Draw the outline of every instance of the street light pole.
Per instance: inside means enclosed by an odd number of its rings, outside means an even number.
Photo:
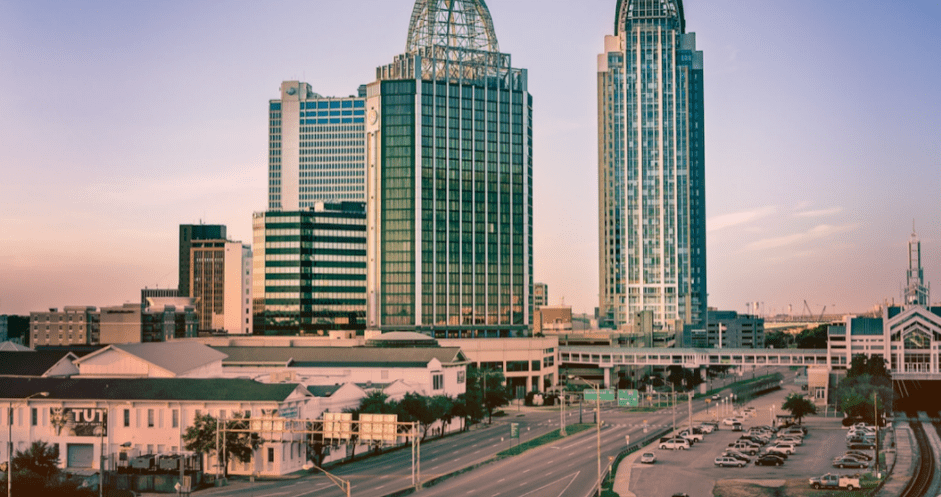
[[[602,492],[601,467],[601,442],[600,431],[601,427],[600,412],[600,385],[594,383],[577,376],[570,375],[569,379],[578,379],[587,384],[595,388],[596,392],[596,418],[597,454],[597,495],[600,497]]]
[[[13,451],[12,434],[13,412],[13,404],[11,400],[8,407],[8,456],[7,479],[8,483],[7,488],[7,496],[12,497],[12,461]],[[28,411],[28,401],[33,398],[39,396],[48,398],[49,392],[36,392],[23,399]],[[30,428],[28,423],[26,423],[28,431]]]

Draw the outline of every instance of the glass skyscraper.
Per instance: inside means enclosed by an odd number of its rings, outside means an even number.
[[[646,310],[653,313],[654,326],[666,330],[681,330],[684,326],[701,324],[706,312],[706,270],[703,99],[703,54],[695,48],[695,33],[686,33],[682,0],[618,0],[613,36],[606,36],[604,52],[598,58],[600,317],[602,324],[619,328],[630,324],[634,315]]]
[[[252,271],[254,334],[272,335],[325,334],[332,330],[362,331],[365,327],[366,299],[366,229],[365,204],[360,202],[319,203],[308,209],[297,211],[267,211],[253,215],[253,233],[255,248]]]
[[[269,145],[268,210],[294,211],[314,206],[318,202],[365,201],[364,123],[365,119],[364,100],[361,94],[342,98],[324,97],[312,91],[308,83],[296,81],[284,81],[281,85],[281,99],[269,100]]]
[[[531,333],[532,297],[532,98],[528,91],[526,70],[511,67],[510,55],[500,52],[488,7],[483,0],[416,0],[411,18],[405,53],[396,57],[392,63],[377,69],[377,80],[366,88],[366,154],[368,190],[368,327],[385,331],[403,330],[423,332],[438,337],[493,337],[526,336]]]

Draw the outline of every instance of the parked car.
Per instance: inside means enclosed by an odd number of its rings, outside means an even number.
[[[731,417],[730,417],[723,419],[722,424],[728,426],[732,426],[735,422],[741,423],[742,419],[741,418]]]
[[[789,443],[794,445],[799,446],[803,444],[803,440],[801,437],[791,436],[786,436],[784,437],[780,437],[776,439],[776,443]]]
[[[747,463],[752,459],[745,454],[735,449],[725,449],[721,455],[727,457],[732,457],[739,460],[743,461]]]
[[[839,468],[866,468],[869,466],[868,462],[859,460],[848,456],[841,457],[834,458],[832,465]]]
[[[720,400],[721,398],[722,397],[718,394],[714,394],[711,398],[711,400],[716,401]]]
[[[692,439],[698,441],[703,441],[704,436],[701,432],[696,434],[694,429],[693,431],[688,430],[683,430],[676,435],[683,438]]]
[[[854,477],[833,475],[828,473],[819,477],[809,479],[809,485],[815,489],[826,488],[845,488],[851,491],[857,488],[860,488],[860,483],[859,478]]]
[[[861,441],[857,442],[847,442],[847,449],[854,450],[870,450],[875,448],[875,444],[871,442],[865,441]]]
[[[731,425],[732,427],[732,431],[741,431],[743,430],[743,426],[741,423],[737,422],[736,422]]]
[[[759,449],[757,446],[743,442],[738,442],[730,445],[729,447],[739,451],[753,456],[757,454]]]
[[[714,463],[717,466],[727,467],[730,466],[740,467],[744,467],[746,463],[743,461],[734,458],[732,457],[720,456],[715,458]]]
[[[709,423],[700,423],[699,428],[703,433],[707,434],[711,434],[717,428],[715,424]]]
[[[844,455],[853,457],[857,458],[861,460],[870,461],[875,458],[871,455],[861,451],[853,450],[849,450],[844,453]]]
[[[771,454],[772,453],[785,454],[790,455],[797,452],[797,448],[790,444],[775,444],[765,449],[765,453]]]
[[[659,449],[683,450],[687,450],[690,448],[690,444],[687,439],[679,438],[673,438],[659,444]]]
[[[785,461],[783,458],[778,455],[772,454],[764,454],[756,459],[754,465],[778,466],[783,465]]]
[[[654,453],[650,452],[646,452],[642,454],[640,458],[640,462],[646,464],[652,464],[656,462],[656,457]]]

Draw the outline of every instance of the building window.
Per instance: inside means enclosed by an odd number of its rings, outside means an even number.
[[[180,413],[178,410],[174,410],[173,412],[172,410],[172,428],[177,428],[179,425],[179,417]]]
[[[31,426],[37,426],[38,422],[38,412],[37,408],[31,408]]]
[[[444,388],[444,381],[442,373],[433,373],[433,390],[440,390]]]
[[[130,427],[130,410],[128,409],[124,409],[123,412],[123,426],[126,427]]]
[[[466,371],[462,370],[459,370],[457,374],[457,383],[460,384],[465,383],[466,379]]]
[[[148,428],[152,428],[155,426],[154,415],[154,410],[152,409],[148,409],[147,414],[147,424]]]
[[[272,448],[268,448],[268,453],[267,451],[268,457],[267,456],[268,463],[273,463],[274,461],[274,449]]]

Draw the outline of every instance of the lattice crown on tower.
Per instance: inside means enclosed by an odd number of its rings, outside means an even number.
[[[500,52],[490,13],[484,0],[416,0],[409,27],[406,52],[413,53],[424,47],[441,46],[479,51]]]

